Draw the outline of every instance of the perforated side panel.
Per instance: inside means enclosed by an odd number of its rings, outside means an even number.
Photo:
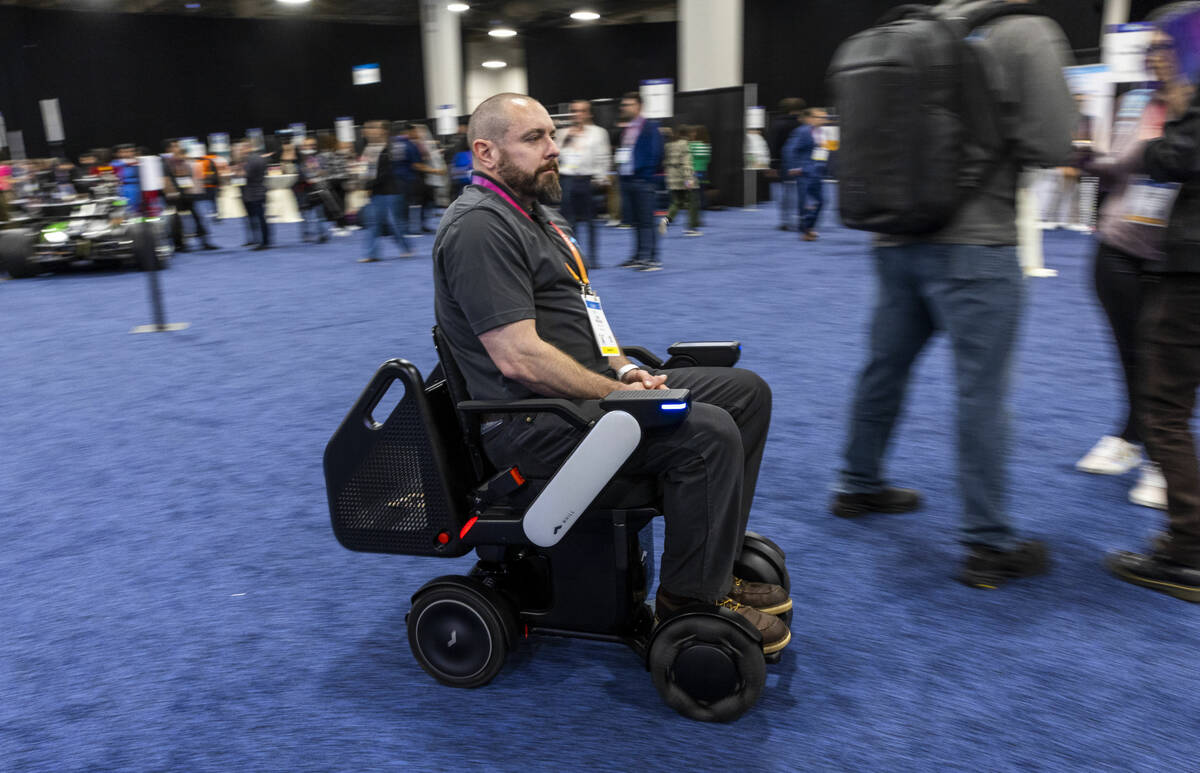
[[[446,499],[436,458],[419,410],[410,395],[406,395],[378,433],[363,461],[342,486],[333,503],[333,527],[338,538],[349,550],[418,555],[436,555],[443,552],[436,536],[442,532],[458,537],[453,511]]]

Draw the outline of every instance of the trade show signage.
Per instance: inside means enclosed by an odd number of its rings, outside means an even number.
[[[376,63],[353,66],[352,76],[354,85],[367,85],[381,82],[380,66]]]
[[[640,92],[643,104],[643,115],[648,118],[656,119],[669,118],[673,117],[673,103],[674,83],[673,79],[653,79],[641,81]]]
[[[1102,60],[1109,70],[1111,80],[1115,83],[1124,83],[1145,81],[1151,78],[1145,67],[1145,55],[1156,26],[1151,23],[1132,23],[1109,26],[1102,41]]]
[[[226,153],[230,152],[230,141],[228,133],[213,133],[208,136],[208,140],[209,152],[215,154]]]
[[[747,129],[764,129],[766,125],[765,118],[765,107],[761,106],[753,106],[747,108],[745,123]]]
[[[457,114],[454,105],[439,105],[437,109],[436,124],[437,134],[444,136],[455,134],[457,130]]]
[[[51,143],[62,143],[65,137],[58,98],[39,100],[39,105],[44,125],[46,140]]]
[[[335,130],[338,143],[354,143],[356,140],[354,121],[352,117],[340,117],[335,120]]]

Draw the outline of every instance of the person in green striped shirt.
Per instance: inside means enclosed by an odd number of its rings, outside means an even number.
[[[707,175],[712,153],[709,133],[705,126],[697,124],[691,127],[691,139],[688,144],[692,159],[692,165],[699,187],[700,208],[704,209],[704,190],[710,184]]]

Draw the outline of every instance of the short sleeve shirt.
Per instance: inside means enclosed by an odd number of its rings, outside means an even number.
[[[472,399],[512,400],[536,396],[528,387],[504,377],[479,340],[480,335],[501,326],[526,319],[534,319],[539,337],[594,372],[612,375],[608,360],[600,354],[581,295],[581,285],[568,268],[575,262],[567,245],[550,223],[555,223],[567,238],[575,239],[570,229],[556,212],[539,204],[527,216],[497,193],[472,183],[444,214],[434,245],[435,315],[467,383]]]

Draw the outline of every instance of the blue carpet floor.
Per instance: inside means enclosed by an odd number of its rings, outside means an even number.
[[[751,525],[788,551],[795,601],[794,639],[756,708],[732,726],[685,721],[664,705],[635,657],[623,647],[545,638],[522,645],[492,686],[468,692],[438,686],[420,670],[407,648],[404,620],[410,594],[434,575],[465,571],[471,562],[357,554],[341,549],[329,529],[321,467],[323,445],[380,361],[398,355],[432,367],[430,237],[418,240],[422,257],[362,265],[361,232],[320,246],[300,244],[296,225],[278,228],[280,247],[260,254],[235,249],[180,255],[164,277],[169,320],[193,324],[179,334],[129,335],[130,327],[151,321],[142,274],[93,272],[0,283],[0,517],[6,530],[0,558],[0,768],[7,770],[267,771],[464,770],[1195,770],[1200,750],[1196,655],[1200,609],[1111,579],[1099,565],[1105,549],[1140,546],[1162,518],[1125,500],[1133,480],[1080,475],[1071,464],[1117,421],[1119,390],[1113,349],[1089,286],[1091,240],[1078,234],[1047,233],[1047,261],[1061,277],[1031,281],[1013,397],[1012,508],[1025,529],[1049,540],[1056,564],[1052,576],[985,593],[951,581],[958,561],[952,382],[945,344],[932,345],[920,362],[889,467],[894,480],[923,490],[928,504],[920,513],[846,522],[825,512],[874,289],[865,236],[824,221],[823,240],[809,245],[775,229],[776,210],[708,212],[704,238],[666,237],[660,274],[604,268],[593,275],[620,339],[662,350],[674,340],[736,337],[744,342],[744,364],[761,372],[775,390],[775,415]],[[632,232],[605,228],[599,261],[609,268],[629,256]],[[240,222],[216,227],[219,244],[241,243]]]

